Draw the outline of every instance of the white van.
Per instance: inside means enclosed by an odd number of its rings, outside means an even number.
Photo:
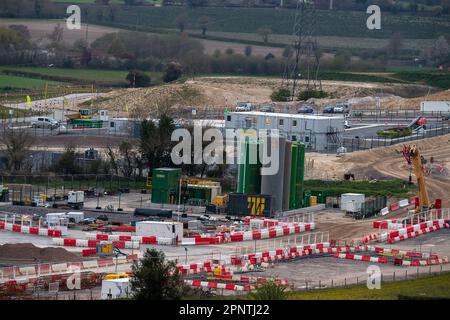
[[[58,127],[59,125],[58,121],[55,120],[55,119],[48,117],[37,117],[32,119],[31,126],[34,128],[46,128],[53,129]]]

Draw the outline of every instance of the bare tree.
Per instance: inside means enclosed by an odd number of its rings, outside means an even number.
[[[266,27],[262,27],[258,29],[257,32],[263,39],[264,42],[267,43],[269,39],[269,37],[272,33],[272,30],[270,28]]]
[[[34,143],[34,139],[28,132],[20,130],[6,129],[1,140],[1,141],[4,146],[4,151],[6,155],[7,161],[7,166],[10,172],[20,172],[25,161],[30,154],[30,149]]]
[[[52,41],[58,43],[62,41],[63,39],[64,28],[62,27],[60,23],[58,23],[54,28],[52,32],[46,36]]]
[[[183,13],[179,15],[178,15],[175,20],[176,23],[181,34],[182,33],[183,33],[185,28],[188,21],[188,17],[187,14]]]
[[[205,36],[206,34],[207,28],[210,23],[210,18],[207,16],[203,16],[199,18],[199,22],[201,27],[202,32],[202,36]]]

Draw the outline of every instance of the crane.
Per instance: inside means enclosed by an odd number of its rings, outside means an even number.
[[[426,185],[425,180],[423,161],[424,160],[421,156],[417,146],[415,145],[404,145],[402,152],[404,157],[407,162],[413,169],[417,180],[419,191],[419,206],[418,210],[423,211],[421,210],[426,210],[432,208],[432,204],[431,204]]]

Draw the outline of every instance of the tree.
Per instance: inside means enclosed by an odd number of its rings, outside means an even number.
[[[438,65],[446,63],[450,63],[450,45],[446,38],[444,36],[440,36],[435,42],[431,48],[429,49],[428,56],[434,63],[436,65]]]
[[[34,0],[34,9],[36,17],[40,17],[42,9],[42,7],[41,0]]]
[[[288,101],[291,97],[291,92],[289,89],[285,88],[280,88],[272,93],[271,95],[271,99],[272,101],[283,102]]]
[[[122,174],[126,177],[131,177],[133,173],[134,165],[134,161],[135,155],[134,148],[132,142],[127,140],[128,141],[123,141],[119,146],[119,153],[122,158],[122,163],[121,168]]]
[[[180,78],[182,74],[181,65],[177,63],[173,63],[173,62],[167,65],[165,72],[163,76],[163,81],[167,83],[170,82],[174,81]]]
[[[151,82],[151,77],[146,74],[142,72],[136,71],[130,71],[127,76],[126,79],[129,83],[131,88],[132,87],[146,87],[150,86]]]
[[[132,268],[133,276],[130,281],[133,294],[133,299],[138,300],[180,300],[184,291],[184,283],[182,274],[177,268],[175,261],[166,261],[164,252],[153,249],[147,249],[144,254],[143,258],[134,262]]]
[[[6,155],[8,169],[12,172],[20,172],[22,168],[23,163],[30,153],[30,149],[34,143],[34,138],[25,131],[20,130],[6,129],[1,140],[5,147],[4,151]]]
[[[252,55],[252,46],[246,46],[244,50],[245,57],[246,56],[248,57]]]
[[[52,41],[58,43],[62,41],[63,39],[64,28],[62,27],[60,23],[58,23],[54,28],[52,32],[46,36]]]
[[[286,300],[287,296],[286,292],[284,291],[288,288],[286,286],[278,284],[279,283],[275,280],[267,280],[266,282],[258,287],[256,291],[249,294],[249,297],[256,300]]]
[[[26,40],[30,40],[31,39],[31,35],[29,30],[27,26],[25,25],[9,25],[8,28],[15,31],[16,32],[24,39]]]
[[[170,153],[174,144],[171,140],[171,135],[175,127],[173,119],[164,114],[162,114],[159,119],[158,124],[151,120],[144,120],[141,125],[141,131],[139,148],[144,161],[150,169],[170,165],[171,161]]]
[[[63,174],[76,174],[80,172],[81,170],[79,166],[77,165],[76,161],[77,159],[75,150],[75,146],[73,143],[69,143],[65,146],[65,150],[58,161],[56,167],[57,171]]]
[[[234,50],[232,48],[228,48],[225,50],[225,54],[229,55],[233,55],[234,54]]]
[[[207,16],[202,16],[199,18],[199,22],[201,27],[202,32],[202,36],[205,36],[206,34],[207,28],[210,22],[210,18]]]
[[[396,33],[393,33],[389,40],[387,48],[388,52],[391,56],[397,56],[399,53],[403,45],[403,40],[402,35],[398,32],[394,32]]]
[[[183,33],[185,28],[188,21],[188,17],[187,14],[183,13],[179,15],[178,15],[175,20],[177,26],[181,34],[182,33]]]
[[[262,38],[265,43],[267,43],[269,39],[269,37],[272,33],[272,30],[270,28],[266,27],[262,27],[258,29],[257,32]]]

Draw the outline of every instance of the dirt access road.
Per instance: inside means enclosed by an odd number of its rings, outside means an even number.
[[[341,158],[335,156],[318,154],[307,154],[307,173],[306,178],[337,180],[343,179],[343,173],[350,172],[354,173],[356,179],[366,179],[375,178],[379,179],[388,178],[398,178],[407,181],[409,176],[409,169],[401,152],[402,144],[398,144],[391,146],[362,151],[354,152]],[[431,200],[438,198],[442,199],[444,207],[450,207],[450,177],[448,174],[450,171],[450,135],[446,135],[437,137],[410,142],[417,145],[422,155],[428,160],[433,157],[435,163],[443,166],[446,170],[441,174],[437,173],[427,174],[425,178]],[[413,182],[417,182],[413,174]]]

